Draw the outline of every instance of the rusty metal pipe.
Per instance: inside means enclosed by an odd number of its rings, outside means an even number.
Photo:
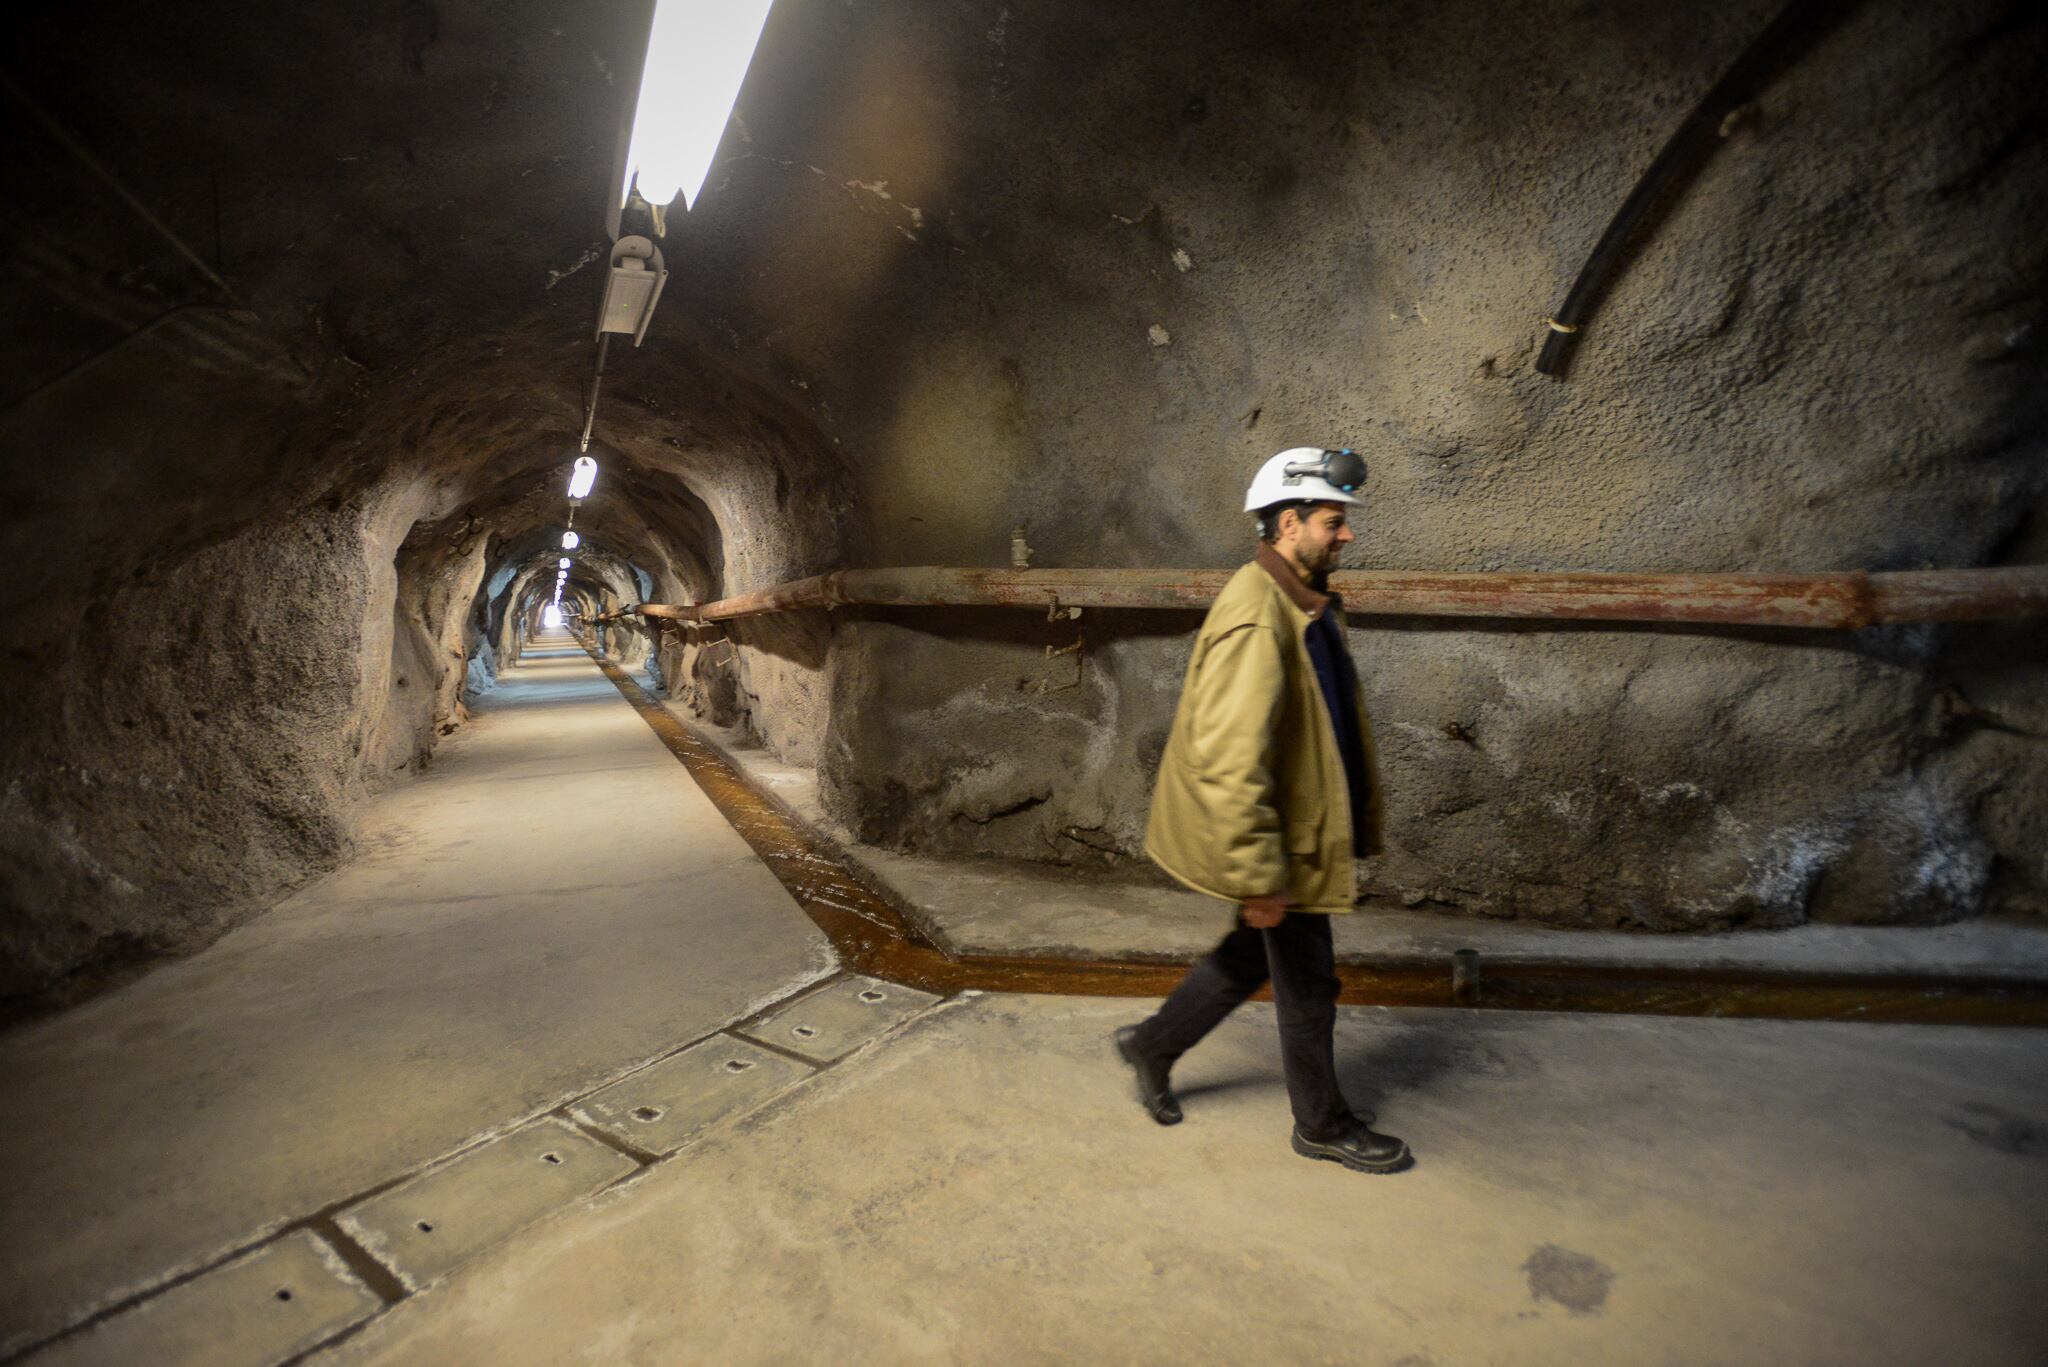
[[[1728,574],[1518,573],[1394,571],[1339,571],[1330,581],[1350,612],[1368,615],[1713,624],[1848,630],[1886,624],[2048,616],[2048,565],[1892,573]],[[902,567],[838,571],[704,604],[640,604],[619,611],[695,624],[787,611],[855,606],[992,606],[1046,608],[1199,609],[1210,605],[1234,570],[1060,569],[1037,570]]]
[[[1981,569],[1905,572],[1872,575],[1872,621],[1877,624],[2029,618],[2048,615],[2048,566],[2014,566]]]

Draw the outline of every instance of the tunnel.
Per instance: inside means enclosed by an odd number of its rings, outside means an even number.
[[[0,655],[0,1079],[7,1105],[0,1361],[32,1363],[2042,1363],[2048,1353],[2048,402],[2048,11],[2020,0],[1446,1],[496,0],[51,5],[14,6],[0,72],[8,274],[0,427],[7,647]]]

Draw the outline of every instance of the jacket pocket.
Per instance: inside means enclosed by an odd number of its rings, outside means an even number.
[[[1318,816],[1304,819],[1291,819],[1286,822],[1285,831],[1286,850],[1291,854],[1315,854],[1321,850],[1322,817]]]

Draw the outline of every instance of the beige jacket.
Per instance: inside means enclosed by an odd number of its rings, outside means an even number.
[[[1338,599],[1312,591],[1278,552],[1261,544],[1257,560],[1238,570],[1212,605],[1197,638],[1153,796],[1145,842],[1146,853],[1175,878],[1197,891],[1234,903],[1285,890],[1302,911],[1349,912],[1356,897],[1350,800],[1339,748],[1305,642],[1306,627],[1323,611],[1342,611]],[[1373,805],[1365,825],[1370,852],[1380,844],[1380,791],[1368,718],[1361,699],[1355,698]]]

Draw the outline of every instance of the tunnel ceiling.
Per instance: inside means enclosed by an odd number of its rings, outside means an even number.
[[[1373,513],[1350,564],[1401,569],[1811,570],[2023,562],[2044,556],[2048,172],[2037,95],[2048,75],[2048,18],[2019,2],[1826,4],[1819,36],[1732,118],[1704,167],[1633,249],[1560,382],[1531,369],[1546,314],[1660,143],[1776,5],[1204,4],[778,3],[704,197],[663,242],[671,277],[644,347],[613,349],[593,444],[604,470],[576,525],[605,553],[609,591],[698,600],[848,564],[1002,565],[1021,527],[1040,566],[1232,566],[1246,553],[1237,493],[1255,462],[1283,445],[1345,442],[1369,454]],[[637,79],[644,3],[144,4],[12,8],[9,121],[1,210],[13,244],[0,377],[11,695],[63,698],[0,739],[16,787],[0,818],[0,878],[20,923],[9,981],[40,982],[91,958],[174,946],[342,856],[360,795],[419,765],[499,665],[492,600],[558,529],[590,371],[613,146]],[[1834,916],[1921,920],[2048,904],[2039,750],[2038,631],[1795,643],[1618,633],[1380,630],[1361,640],[1399,829],[1377,886],[1409,904],[1582,923],[1701,927]],[[663,652],[664,682],[820,775],[826,804],[862,836],[933,852],[1129,859],[1182,665],[1173,627],[1096,621],[1074,688],[1039,675],[1053,640],[1013,624],[946,631],[860,618],[754,624],[722,666]]]
[[[733,566],[765,579],[849,553],[891,560],[918,546],[970,564],[1000,555],[990,536],[1035,520],[1047,551],[1140,561],[1199,553],[1166,453],[1198,441],[1246,458],[1272,444],[1258,429],[1329,428],[1381,438],[1412,483],[1460,488],[1458,523],[1408,529],[1391,548],[1440,559],[1721,567],[1734,558],[1700,531],[1656,522],[1701,477],[1700,460],[1657,459],[1607,502],[1627,524],[1589,549],[1568,481],[1468,468],[1535,440],[1655,441],[1657,395],[1593,417],[1568,389],[1522,385],[1533,318],[1717,53],[1733,54],[1766,11],[1569,23],[1563,10],[1444,6],[1424,19],[1399,8],[1121,6],[1115,13],[871,5],[781,7],[772,20],[706,201],[665,244],[674,279],[648,347],[616,358],[599,433],[653,482],[663,472],[730,521],[802,500],[796,527]],[[408,464],[448,483],[447,512],[490,494],[528,453],[559,460],[580,421],[614,130],[636,79],[642,6],[397,5],[105,6],[91,25],[52,5],[17,12],[18,45],[46,55],[22,80],[36,100],[235,288],[228,301],[50,138],[14,138],[11,212],[24,240],[8,368],[21,388],[47,382],[178,303],[230,302],[250,312],[233,344],[162,328],[165,342],[266,376],[246,402],[290,409],[259,450],[213,450],[208,487],[150,541],[177,547],[283,501],[354,495]],[[1996,99],[2040,67],[2027,24],[1980,3],[1929,38],[1962,40],[1983,93],[1938,117],[1965,155],[1867,153],[1899,194],[1935,205],[1909,277],[1934,285],[1964,244],[1937,230],[1942,201],[1991,193],[2037,141]],[[1752,500],[1774,510],[1758,531],[1798,565],[1954,558],[1959,551],[1866,526],[1892,495],[1938,511],[1940,495],[1852,462],[1838,472],[1762,470]],[[1732,262],[1727,284],[1655,299],[1643,333],[1614,339],[1675,359],[1708,348],[1740,318],[1802,308],[1809,241],[1744,243],[1742,187],[1728,186],[1727,222],[1702,225],[1696,249]],[[2037,261],[1962,284],[1954,346],[1992,352],[2028,318]],[[1867,5],[1824,52],[1808,104],[1847,105],[1878,75],[1854,69],[1854,46],[1906,21],[1896,6]],[[1770,194],[1799,196],[1814,234],[1854,209],[1853,168],[1792,188],[1784,168],[1758,165]],[[1524,112],[1555,96],[1535,74],[1553,47],[1591,70],[1553,130],[1532,140]],[[1122,540],[1109,546],[1059,511],[1065,489],[1100,480]],[[1443,393],[1331,399],[1360,367],[1429,375]],[[1863,442],[1869,416],[1806,405],[1802,425],[1831,444]],[[1423,299],[1453,280],[1460,299],[1433,316]],[[1454,49],[1456,62],[1403,64],[1392,55]],[[1756,163],[1811,153],[1783,146],[1737,154]],[[1786,362],[1758,353],[1750,379]],[[1293,378],[1264,377],[1286,355]]]
[[[116,577],[153,549],[174,552],[286,504],[357,498],[397,473],[431,484],[425,512],[517,530],[519,488],[573,456],[590,354],[612,133],[635,79],[645,20],[637,6],[449,8],[420,3],[376,13],[308,4],[266,7],[110,8],[91,26],[56,8],[17,12],[19,42],[48,56],[23,82],[37,102],[233,286],[226,296],[55,140],[34,138],[25,119],[10,142],[11,226],[22,240],[8,356],[15,402],[116,352],[109,379],[143,349],[210,367],[208,380],[249,406],[278,410],[254,451],[235,449],[249,419],[227,414],[205,462],[204,487],[158,517],[138,498],[140,521],[157,535],[106,548]],[[672,521],[693,588],[716,576],[716,539],[699,493],[720,467],[818,458],[823,443],[788,401],[696,354],[694,340],[669,333],[668,356],[620,365],[620,400],[606,405],[600,439],[622,455],[587,512],[601,526],[622,491],[636,487],[646,514]],[[771,489],[799,478],[787,469],[763,475]],[[804,483],[831,482],[806,467]]]

